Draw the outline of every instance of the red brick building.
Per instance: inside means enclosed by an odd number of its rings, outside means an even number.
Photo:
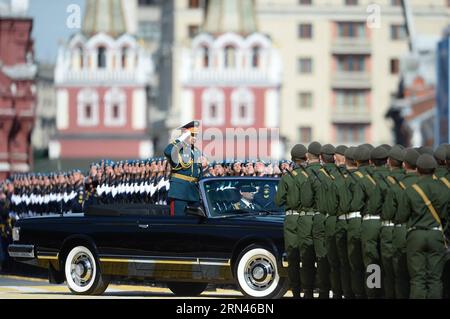
[[[6,12],[0,12],[0,179],[4,179],[12,173],[29,172],[33,164],[30,138],[35,118],[35,79],[37,68],[33,61],[33,42],[31,35],[33,24],[33,19]]]

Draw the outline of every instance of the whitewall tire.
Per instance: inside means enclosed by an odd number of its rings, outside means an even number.
[[[237,283],[242,293],[246,296],[252,298],[279,298],[283,296],[287,290],[287,282],[286,278],[280,278],[278,271],[278,267],[276,257],[267,249],[263,247],[252,245],[242,251],[237,260],[235,278],[236,276]]]
[[[108,278],[102,278],[101,272],[99,264],[92,251],[88,248],[84,246],[78,246],[71,249],[66,258],[64,268],[66,281],[69,288],[74,294],[85,295],[98,295],[103,293],[106,289],[109,283]]]

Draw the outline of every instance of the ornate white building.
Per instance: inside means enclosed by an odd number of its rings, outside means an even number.
[[[129,31],[123,0],[87,0],[82,32],[76,34],[60,48],[55,69],[55,82],[57,89],[57,133],[49,147],[50,157],[67,159],[74,158],[145,158],[153,155],[153,147],[148,134],[148,111],[146,89],[150,84],[154,70],[150,56]],[[112,12],[108,16],[103,12]]]

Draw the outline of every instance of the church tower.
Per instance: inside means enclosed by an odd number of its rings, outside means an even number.
[[[216,158],[233,157],[258,157],[261,152],[250,146],[261,142],[261,138],[258,140],[227,136],[227,129],[242,129],[259,133],[263,129],[279,128],[281,69],[280,57],[270,38],[258,31],[255,10],[255,0],[211,0],[206,2],[205,11],[205,18],[201,31],[183,51],[181,77],[183,87],[181,101],[181,122],[193,118],[201,120],[203,132],[209,128],[219,129],[226,138],[222,150],[215,149],[215,154],[206,154]],[[231,153],[229,147],[233,147],[235,151]],[[269,144],[269,149],[274,146]]]
[[[65,159],[86,159],[109,158],[117,159],[146,158],[153,155],[153,145],[149,142],[146,88],[150,83],[153,67],[150,56],[140,44],[134,35],[130,34],[123,0],[87,0],[81,31],[73,35],[68,42],[60,47],[55,72],[55,81],[57,88],[57,134],[50,144],[50,157]]]

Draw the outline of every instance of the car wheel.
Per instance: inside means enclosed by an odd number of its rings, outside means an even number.
[[[82,246],[78,246],[71,249],[66,258],[65,263],[65,276],[67,284],[72,293],[79,295],[101,295],[107,288],[109,284],[109,277],[105,276],[102,276],[100,266],[98,260],[94,255],[94,254],[89,248]]]
[[[238,257],[236,262],[235,273],[235,277],[239,288],[244,295],[251,298],[282,298],[288,289],[288,283],[287,278],[279,277],[277,261],[273,253],[267,249],[263,247],[255,245],[251,245],[242,251]]]
[[[179,296],[197,296],[201,294],[206,288],[207,287],[207,283],[193,283],[177,282],[173,282],[171,283],[167,283],[168,288],[176,295]]]

